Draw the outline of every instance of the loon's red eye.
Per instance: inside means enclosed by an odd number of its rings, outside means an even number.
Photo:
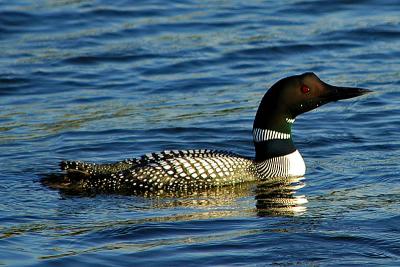
[[[306,94],[310,92],[310,88],[308,86],[304,85],[302,85],[301,89],[302,93]]]

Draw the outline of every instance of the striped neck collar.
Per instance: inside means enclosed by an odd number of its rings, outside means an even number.
[[[253,129],[253,139],[255,147],[256,157],[256,161],[261,161],[290,154],[294,152],[296,149],[293,143],[291,133],[291,127],[294,121],[294,119],[285,118],[285,122],[284,122],[287,126],[282,128],[285,131],[280,131],[277,129],[272,130],[267,128],[255,127]]]
[[[272,140],[276,140],[289,139],[291,138],[291,134],[289,133],[284,133],[272,130],[266,129],[254,128],[253,131],[253,141],[256,142],[262,142]]]
[[[279,116],[277,117],[269,117],[265,120],[259,121],[261,120],[255,120],[253,127],[253,133],[254,141],[263,141],[275,139],[289,139],[291,131],[292,125],[296,119],[283,116]]]

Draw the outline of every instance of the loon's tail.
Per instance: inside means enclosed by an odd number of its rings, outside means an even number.
[[[65,161],[60,164],[62,170],[66,170],[68,173],[58,173],[44,174],[40,180],[42,184],[50,188],[59,190],[64,193],[74,195],[83,193],[83,186],[90,178],[90,174],[82,169],[73,169],[67,167],[71,165],[67,165]]]
[[[59,165],[61,169],[65,173],[50,174],[44,175],[41,180],[41,183],[50,188],[60,190],[64,193],[69,194],[82,194],[91,193],[90,189],[88,190],[84,187],[91,181],[102,179],[106,177],[110,177],[110,175],[133,168],[139,164],[139,160],[135,159],[127,159],[127,160],[120,162],[108,164],[99,164],[76,161],[61,161]]]
[[[78,161],[61,161],[59,165],[61,169],[66,173],[46,174],[41,179],[41,183],[46,186],[53,189],[57,189],[67,194],[79,194],[86,193],[83,189],[83,187],[92,176],[98,178],[102,175],[107,174],[107,172],[104,172],[104,166],[95,164]]]
[[[84,193],[83,186],[90,178],[93,172],[95,164],[93,164],[76,161],[63,161],[59,164],[61,169],[67,173],[60,173],[44,174],[40,181],[44,185],[48,187],[53,189],[57,189],[67,194],[79,194]]]

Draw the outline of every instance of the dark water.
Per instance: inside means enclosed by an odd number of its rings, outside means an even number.
[[[400,265],[400,133],[400,5],[398,1],[165,1],[45,0],[39,1],[0,1],[0,265],[19,266],[136,266],[149,265],[289,265]],[[257,188],[245,186],[184,198],[149,198],[137,196],[101,196],[89,197],[67,196],[43,186],[39,181],[42,176],[57,171],[61,159],[78,159],[99,162],[111,162],[159,150],[202,148],[223,149],[249,156],[253,155],[251,128],[257,106],[267,87],[280,78],[313,70],[324,80],[332,84],[365,87],[375,90],[374,94],[329,105],[299,117],[294,126],[294,140],[306,161],[307,171],[303,186],[294,194],[300,201],[297,209],[276,212],[259,208],[262,201]]]

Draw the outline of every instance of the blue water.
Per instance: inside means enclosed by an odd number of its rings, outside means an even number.
[[[202,266],[241,265],[251,266],[278,265],[288,266],[351,265],[400,265],[400,260],[400,92],[400,5],[398,1],[367,0],[363,1],[197,1],[185,0],[175,1],[37,0],[0,1],[0,265],[15,266]],[[313,70],[324,81],[337,85],[366,87],[376,92],[362,97],[330,104],[299,117],[294,124],[294,139],[306,162],[308,172],[293,196],[303,200],[295,210],[269,210],[263,206],[257,188],[250,186],[231,188],[198,196],[161,198],[137,196],[101,195],[90,197],[70,196],[42,185],[40,181],[44,175],[57,172],[60,159],[75,159],[99,162],[112,162],[160,150],[203,148],[228,150],[247,156],[253,156],[251,129],[256,109],[266,89],[280,78]]]

